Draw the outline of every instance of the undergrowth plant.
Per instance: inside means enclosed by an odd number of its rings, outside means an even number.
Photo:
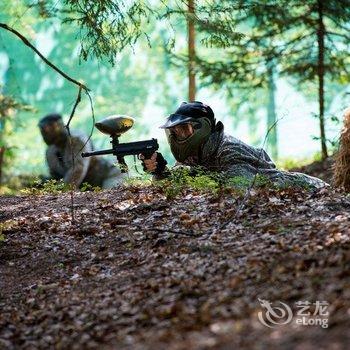
[[[16,224],[16,222],[12,220],[6,220],[8,221],[0,222],[0,247],[2,243],[5,242],[6,237],[5,236],[5,232],[13,228]]]
[[[64,183],[63,180],[58,180],[53,179],[43,182],[40,180],[34,181],[33,186],[25,188],[20,191],[21,194],[26,195],[37,195],[50,194],[55,195],[66,192],[70,191],[71,188],[70,185]]]
[[[32,185],[21,190],[20,193],[24,195],[43,195],[48,194],[55,195],[63,193],[68,192],[72,189],[70,184],[67,184],[62,180],[51,179],[44,182],[42,180],[38,180],[34,181]],[[85,182],[80,186],[79,190],[83,192],[89,191],[98,192],[102,190],[100,186],[94,186],[86,182]]]
[[[179,195],[183,190],[192,189],[199,192],[212,194],[217,196],[227,191],[231,192],[233,191],[240,193],[251,184],[251,180],[244,177],[229,177],[227,174],[218,172],[209,172],[201,167],[187,168],[189,167],[180,167],[171,171],[170,175],[166,179],[158,181],[154,185],[162,191],[163,191],[167,198],[171,199]],[[266,178],[256,180],[256,186],[264,186],[268,183]]]

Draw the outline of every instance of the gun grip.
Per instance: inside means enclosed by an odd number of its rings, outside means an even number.
[[[117,158],[121,172],[123,173],[127,173],[128,171],[128,167],[123,156],[117,156]]]

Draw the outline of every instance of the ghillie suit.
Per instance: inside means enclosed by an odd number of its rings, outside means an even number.
[[[334,185],[345,190],[345,191],[350,192],[350,107],[344,113],[344,123],[340,138],[339,149],[335,157],[334,170]]]
[[[204,169],[213,172],[219,172],[224,174],[228,177],[236,177],[241,178],[246,185],[252,184],[258,176],[266,179],[266,181],[277,187],[300,187],[313,189],[327,186],[329,185],[317,178],[309,176],[305,174],[278,170],[269,156],[263,149],[259,149],[248,145],[241,141],[231,136],[224,134],[224,126],[220,121],[216,123],[213,112],[210,107],[199,102],[183,103],[175,113],[169,116],[166,122],[162,127],[166,130],[167,137],[173,154],[178,163],[192,167],[199,166]],[[195,132],[185,140],[176,140],[176,137],[172,131],[173,127],[182,123],[192,123]]]

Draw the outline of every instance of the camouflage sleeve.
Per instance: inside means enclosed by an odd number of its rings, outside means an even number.
[[[243,177],[249,180],[253,179],[257,171],[256,167],[249,163],[247,161],[242,155],[242,153],[234,147],[224,147],[222,151],[218,155],[218,159],[220,170],[226,172],[229,176],[234,177]]]
[[[295,172],[291,172],[279,170],[271,174],[271,179],[277,186],[282,187],[290,187],[288,186],[297,187],[308,188],[313,189],[317,189],[327,187],[329,187],[329,184],[325,182],[318,178],[302,173]]]
[[[278,170],[276,168],[272,161],[269,157],[266,152],[260,152],[260,159],[251,157],[249,153],[240,152],[238,148],[234,146],[228,146],[222,150],[218,158],[222,171],[226,171],[230,177],[243,177],[249,181],[253,181],[255,175],[258,174],[265,177],[278,187],[290,187],[317,188],[321,188],[328,185],[321,180],[301,173],[296,173]],[[261,160],[265,161],[271,168],[260,166],[259,163]]]
[[[83,158],[81,155],[82,152],[87,152],[92,151],[91,141],[84,146],[84,140],[79,137],[72,137],[70,142],[71,142],[70,154],[67,155],[67,164],[69,169],[65,174],[63,179],[65,183],[73,185],[74,188],[78,188],[83,181],[87,173],[89,167],[90,161],[90,157]],[[74,158],[74,164],[71,155],[73,152]]]
[[[258,148],[257,150],[259,151],[259,155],[261,155],[261,158],[269,164],[272,168],[276,168],[276,166],[271,158],[266,151],[262,148]]]
[[[62,179],[64,174],[64,170],[62,166],[60,164],[59,160],[57,156],[57,151],[55,147],[56,146],[49,146],[46,151],[46,161],[49,169],[49,173],[52,178],[58,180],[58,179]]]

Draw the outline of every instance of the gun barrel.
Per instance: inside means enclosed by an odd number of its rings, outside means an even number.
[[[151,154],[158,150],[159,146],[157,140],[155,139],[150,139],[152,140],[139,141],[127,143],[122,143],[116,146],[114,150],[114,154],[117,155],[123,156],[132,155],[137,155],[141,153],[146,153]]]
[[[86,157],[102,155],[113,154],[114,152],[113,148],[108,150],[104,150],[88,152],[81,153],[82,157]]]
[[[118,157],[122,157],[130,155],[136,155],[141,154],[150,155],[157,151],[159,147],[158,143],[156,139],[150,139],[152,140],[139,141],[127,143],[122,143],[115,145],[112,149],[88,152],[81,153],[82,157],[86,157],[112,154]]]

